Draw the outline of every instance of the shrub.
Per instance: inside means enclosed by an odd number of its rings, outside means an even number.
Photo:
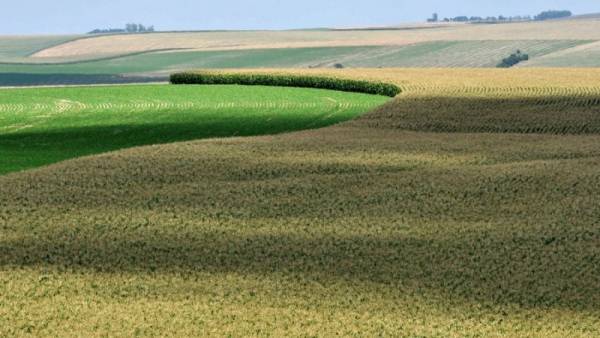
[[[497,66],[499,68],[509,68],[523,61],[525,61],[529,60],[529,55],[521,52],[520,50],[517,50],[517,52],[512,54],[508,57],[503,59]]]
[[[334,68],[338,69],[342,69],[345,68],[343,64],[339,63],[335,63],[337,64],[334,64]]]
[[[393,97],[399,94],[401,90],[398,86],[391,84],[380,82],[373,82],[317,76],[262,74],[211,73],[204,73],[184,72],[172,74],[169,81],[173,84],[204,84],[209,85],[214,84],[235,85],[259,85],[310,88],[314,88],[363,93],[388,96]]]

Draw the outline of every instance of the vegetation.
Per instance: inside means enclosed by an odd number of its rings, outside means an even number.
[[[147,27],[142,24],[128,23],[124,29],[117,29],[113,28],[105,29],[96,29],[87,33],[88,34],[102,34],[125,33],[147,33],[155,31],[154,26]]]
[[[0,174],[48,164],[71,158],[136,146],[213,137],[240,136],[270,134],[329,125],[354,117],[386,101],[384,97],[305,89],[223,86],[212,87],[152,85],[150,86],[55,88],[0,90]]]
[[[171,84],[195,84],[212,85],[216,84],[225,85],[251,85],[313,88],[334,90],[387,96],[394,97],[401,92],[400,88],[396,85],[382,82],[373,82],[330,77],[275,74],[221,73],[195,72],[173,73],[170,78]]]
[[[451,18],[445,18],[441,21],[448,22],[463,22],[486,23],[513,22],[523,22],[535,20],[538,21],[542,21],[552,19],[564,18],[572,16],[572,12],[567,10],[548,10],[540,13],[532,18],[530,15],[524,16],[508,16],[499,15],[498,17],[492,16],[485,17],[477,16],[458,16]],[[426,20],[429,22],[438,22],[438,15],[435,13],[432,18]]]
[[[575,130],[584,119],[598,119],[599,70],[468,70],[430,69],[336,70],[289,71],[304,74],[345,76],[361,80],[394,81],[404,92],[388,105],[359,119],[323,129],[273,136],[207,140],[130,149],[0,177],[0,335],[167,336],[486,336],[595,337],[600,335],[600,230],[599,132],[563,135],[554,131]],[[551,126],[545,133],[520,133],[519,124]],[[493,125],[510,126],[511,133],[497,133]],[[188,94],[185,99],[209,96]],[[192,87],[172,86],[175,91]]]
[[[498,68],[508,68],[512,67],[521,62],[529,60],[529,55],[525,53],[521,53],[521,51],[517,49],[517,52],[512,54],[508,57],[503,59],[498,65]]]
[[[451,18],[445,18],[441,21],[448,22],[459,22],[482,23],[492,23],[515,22],[526,22],[532,20],[531,16],[510,16],[506,17],[506,16],[501,15],[497,17],[495,16],[482,17],[480,16],[473,16],[469,17],[467,16],[459,16]]]
[[[535,16],[535,20],[540,21],[548,20],[551,19],[555,19],[571,17],[572,16],[572,12],[568,10],[548,10],[550,11],[545,11]]]

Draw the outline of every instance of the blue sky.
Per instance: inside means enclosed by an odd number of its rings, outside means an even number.
[[[600,1],[596,0],[461,0],[454,1],[432,0],[287,0],[218,0],[214,1],[194,0],[0,0],[0,34],[67,33],[82,33],[96,28],[121,27],[128,22],[138,22],[148,25],[154,25],[161,30],[226,29],[285,29],[296,28],[385,25],[422,21],[434,12],[438,12],[441,16],[474,15],[485,16],[534,14],[547,9],[568,9],[577,14],[595,12],[600,12]]]

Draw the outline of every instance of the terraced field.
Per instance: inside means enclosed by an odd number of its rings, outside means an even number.
[[[597,124],[600,70],[534,70],[365,69],[359,70],[290,70],[284,71],[392,81],[405,91],[391,103],[357,119],[326,128],[272,136],[206,140],[138,148],[73,160],[34,170],[0,176],[0,335],[55,335],[300,336],[474,336],[595,337],[600,335],[600,146]],[[582,121],[589,119],[589,129],[580,129]]]
[[[352,118],[386,101],[385,97],[306,89],[229,86],[191,86],[179,87],[163,85],[150,86],[11,89],[0,90],[0,174],[48,164],[75,157],[135,146],[216,137],[270,134],[325,126]]]

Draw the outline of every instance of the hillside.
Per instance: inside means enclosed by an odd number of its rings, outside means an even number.
[[[78,36],[0,36],[0,62],[22,62],[32,55],[42,50],[65,43],[74,39],[78,38]]]
[[[492,25],[462,25],[436,26],[426,28],[405,30],[392,29],[388,30],[333,30],[301,31],[252,31],[181,33],[160,33],[152,34],[103,36],[87,39],[81,39],[43,50],[33,55],[33,58],[96,58],[100,56],[111,56],[144,51],[171,49],[215,50],[320,47],[401,45],[431,41],[480,40],[600,40],[600,20],[566,20],[562,21],[534,22]]]
[[[598,107],[600,70],[535,70],[363,69],[362,70],[285,70],[392,81],[405,89],[396,100],[361,118],[332,127],[275,136],[207,140],[138,148],[74,160],[30,171],[0,177],[0,335],[33,334],[55,336],[64,332],[108,336],[120,334],[198,336],[214,335],[337,336],[413,335],[420,336],[489,336],[592,337],[600,335],[600,242],[598,197],[600,193]],[[589,119],[589,129],[580,124]]]
[[[259,68],[330,68],[339,63],[347,67],[491,67],[495,67],[499,61],[515,50],[527,50],[532,59],[572,49],[577,46],[587,46],[591,41],[568,40],[520,41],[461,41],[431,42],[402,46],[331,47],[246,50],[230,51],[197,51],[146,53],[104,60],[56,65],[30,65],[0,64],[0,72],[6,73],[49,74],[157,74],[167,75],[171,72],[190,69]]]
[[[523,64],[524,66],[531,67],[600,67],[600,42],[594,42],[596,43],[585,44],[565,49],[555,53],[551,53],[529,61]]]
[[[0,86],[47,84],[111,83],[161,81],[171,72],[192,69],[255,68],[330,68],[340,64],[347,68],[409,67],[414,68],[440,67],[449,68],[492,68],[497,66],[502,60],[518,50],[529,55],[529,61],[520,63],[517,67],[597,67],[600,63],[600,55],[597,51],[600,40],[600,20],[591,17],[563,20],[498,24],[431,24],[371,29],[329,29],[286,31],[215,31],[87,36],[23,37],[0,37]]]

